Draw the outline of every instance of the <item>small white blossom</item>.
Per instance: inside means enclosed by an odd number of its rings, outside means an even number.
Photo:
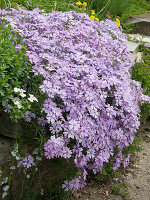
[[[25,176],[29,179],[30,177],[30,175]]]
[[[18,29],[15,31],[19,33],[23,36],[24,35],[23,31],[19,29]]]
[[[10,169],[11,170],[15,170],[15,166],[11,166]]]
[[[31,102],[37,101],[38,102],[37,98],[33,95],[29,94],[30,97],[27,99]]]
[[[22,106],[20,102],[18,101],[14,101],[14,103],[20,110],[22,107]]]
[[[21,93],[25,93],[26,91],[22,89],[19,89],[20,94]]]
[[[16,152],[14,151],[11,152],[12,156],[16,156]]]
[[[7,194],[5,191],[2,195],[3,200]]]
[[[43,195],[44,190],[42,188],[40,194]]]
[[[8,177],[5,177],[7,178],[3,178],[5,179],[3,180],[5,184],[8,182]]]
[[[16,160],[19,160],[20,158],[20,156],[16,156]]]
[[[36,160],[41,161],[42,159],[42,158],[38,156],[37,155]]]
[[[14,90],[14,92],[19,92],[21,90],[19,88],[15,87]]]
[[[20,93],[21,98],[22,97],[26,97],[26,94],[22,93]]]
[[[34,149],[32,154],[38,154],[38,150],[36,149]]]
[[[3,186],[3,190],[6,192],[9,188],[9,186],[7,184],[4,188]]]

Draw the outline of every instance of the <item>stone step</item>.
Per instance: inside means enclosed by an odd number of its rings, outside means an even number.
[[[127,47],[131,53],[136,54],[138,51],[140,43],[137,43],[129,41],[127,43]]]
[[[133,23],[137,25],[136,32],[137,33],[139,33],[145,35],[150,36],[150,13],[145,13],[147,14],[135,15],[130,16],[130,17],[127,21],[126,23],[129,24],[129,23]]]
[[[128,34],[128,35],[131,39],[135,39],[140,41],[143,42],[141,41],[145,42],[144,46],[148,48],[150,48],[150,36],[148,36],[137,34]]]

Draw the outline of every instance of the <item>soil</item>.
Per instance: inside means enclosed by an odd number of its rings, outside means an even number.
[[[142,150],[134,153],[133,159],[128,167],[121,172],[121,177],[117,179],[111,180],[106,183],[92,181],[87,184],[87,186],[76,193],[74,193],[70,200],[150,200],[150,118],[149,118],[146,123],[146,124],[141,126],[139,130],[136,134],[136,137],[140,137],[144,140],[140,143],[140,148],[141,146]],[[119,194],[117,195],[112,189],[114,184],[119,185],[123,185],[123,190],[120,190]]]

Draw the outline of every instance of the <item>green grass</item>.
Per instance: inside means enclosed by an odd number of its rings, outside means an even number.
[[[122,17],[122,22],[124,22],[128,19],[130,15],[136,14],[140,14],[144,12],[149,9],[150,9],[150,2],[145,0],[126,0],[122,1],[118,0],[81,0],[82,3],[87,1],[87,9],[86,13],[90,14],[91,10],[94,9],[96,13],[96,17],[100,18],[101,19],[105,19],[106,17],[106,13],[109,12],[114,18],[118,16]],[[17,4],[24,7],[29,10],[31,10],[35,8],[45,9],[46,12],[51,12],[56,10],[59,11],[64,11],[62,12],[73,10],[79,12],[83,12],[83,9],[80,9],[84,6],[76,6],[75,3],[80,0],[30,0],[1,0],[0,7],[3,8],[8,7],[12,7],[16,8]]]
[[[114,183],[112,189],[114,194],[120,195],[121,196],[127,198],[129,197],[129,193],[125,184],[123,183]]]

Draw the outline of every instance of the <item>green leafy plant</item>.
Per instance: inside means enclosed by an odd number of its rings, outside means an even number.
[[[145,48],[142,44],[140,51],[142,51],[144,55],[143,57],[143,61],[140,63],[138,63],[134,66],[132,74],[132,79],[136,80],[137,81],[141,82],[143,88],[146,95],[150,95],[150,65],[149,67],[150,63],[150,58],[149,53],[150,55],[150,50]],[[141,122],[142,120],[143,124],[150,115],[150,104],[143,104],[141,107]]]
[[[11,118],[13,118],[15,122],[16,121],[31,107],[31,103],[26,99],[22,97],[26,97],[25,96],[22,91],[22,96],[21,98],[18,93],[15,93],[14,88],[19,88],[21,89],[25,87],[25,84],[29,77],[31,72],[31,66],[32,65],[27,62],[28,58],[25,54],[26,50],[26,43],[23,43],[20,35],[21,34],[12,32],[10,25],[6,27],[6,24],[3,19],[0,25],[0,105],[0,109],[2,112],[3,108],[7,108],[7,112],[8,112],[13,109],[13,112],[11,112]],[[20,99],[20,103],[18,100]]]

